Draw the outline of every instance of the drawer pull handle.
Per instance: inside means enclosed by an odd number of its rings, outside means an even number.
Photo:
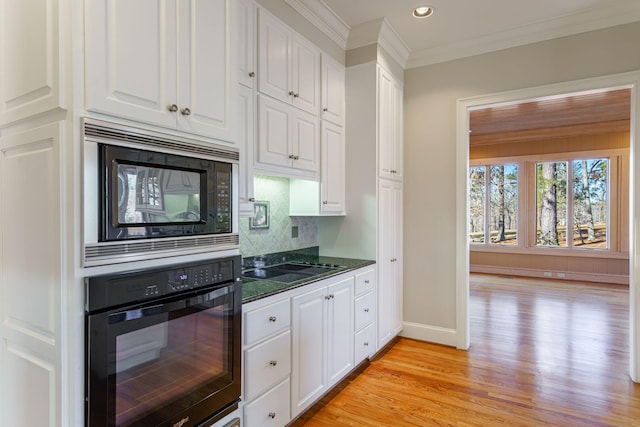
[[[365,308],[364,311],[366,313],[370,312],[369,311],[369,308]]]
[[[271,322],[276,322],[277,319],[276,316],[270,316],[268,320]]]
[[[276,413],[274,412],[269,412],[268,416],[270,417],[268,418],[275,419],[276,415]]]
[[[368,342],[364,342],[364,346],[368,346],[370,344]]]
[[[277,361],[276,360],[272,360],[268,363],[272,366],[275,367],[277,365]]]
[[[364,282],[365,284],[369,284],[371,282],[369,280],[365,280]]]

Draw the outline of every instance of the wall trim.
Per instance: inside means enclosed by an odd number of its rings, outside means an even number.
[[[403,322],[403,329],[399,335],[403,337],[409,338],[432,343],[440,344],[453,347],[456,347],[457,343],[457,333],[455,329],[446,328],[410,322]]]
[[[590,273],[586,273],[571,271],[565,271],[547,270],[505,267],[470,264],[470,272],[475,273],[481,273],[499,275],[539,278],[557,280],[563,280],[592,282],[625,285],[629,285],[629,275],[623,275],[604,274]]]
[[[286,0],[284,1],[310,22],[324,34],[344,50],[346,50],[350,27],[331,9],[321,0]]]

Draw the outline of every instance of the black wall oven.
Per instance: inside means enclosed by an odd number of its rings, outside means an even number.
[[[238,256],[139,271],[86,278],[86,350],[86,423],[88,427],[161,426],[187,427],[214,422],[237,408],[240,397],[241,353],[241,262]]]
[[[85,118],[84,123],[84,242],[83,263],[85,267],[239,248],[239,237],[237,223],[238,192],[235,184],[238,176],[239,154],[235,147],[196,140]]]

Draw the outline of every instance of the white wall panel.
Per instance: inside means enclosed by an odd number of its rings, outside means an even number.
[[[61,190],[60,145],[62,129],[60,124],[56,123],[0,138],[0,343],[0,426],[38,426],[61,425],[60,395],[62,371],[61,360],[60,324],[62,317],[61,284],[61,222],[60,205]]]

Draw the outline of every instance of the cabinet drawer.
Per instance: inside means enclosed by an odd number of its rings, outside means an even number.
[[[354,330],[357,331],[363,327],[370,323],[374,320],[375,310],[375,301],[374,292],[369,292],[355,299],[355,325]]]
[[[250,427],[258,426],[263,427],[275,427],[284,426],[290,421],[290,382],[288,378],[286,380],[256,400],[244,406],[244,425]]]
[[[290,302],[288,298],[267,306],[244,313],[245,346],[250,346],[269,336],[289,328],[291,319],[290,310]]]
[[[375,352],[375,324],[372,323],[368,326],[355,334],[355,350],[354,352],[355,360],[354,364],[356,365]]]
[[[251,400],[258,395],[284,378],[289,376],[291,369],[291,348],[290,343],[291,335],[290,330],[277,336],[246,351],[245,352],[245,396],[246,400]]]
[[[375,269],[372,269],[355,275],[355,295],[359,295],[363,293],[374,289],[375,283]]]

